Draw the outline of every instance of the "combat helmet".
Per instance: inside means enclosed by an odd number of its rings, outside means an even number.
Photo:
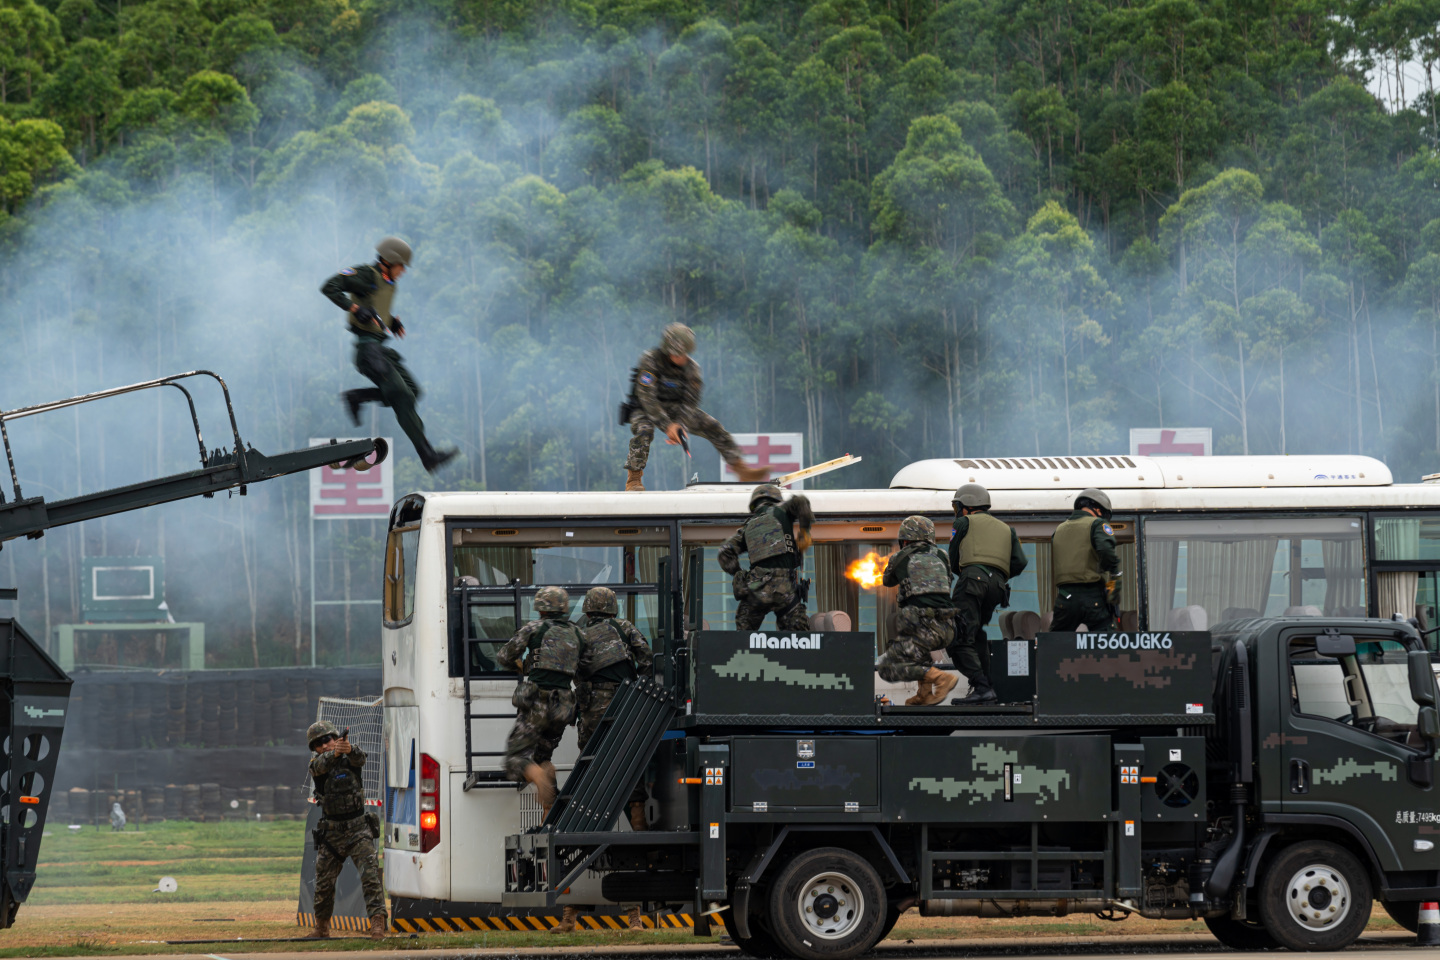
[[[1108,520],[1112,512],[1111,500],[1105,492],[1096,488],[1086,488],[1079,493],[1074,503],[1074,508],[1078,510],[1088,506],[1092,506],[1100,510],[1102,517]]]
[[[376,253],[379,258],[389,264],[397,264],[409,268],[412,256],[412,249],[408,243],[394,236],[387,236],[379,241],[376,245]]]
[[[606,587],[593,587],[585,595],[582,606],[582,612],[589,614],[603,614],[614,616],[618,613],[618,602],[614,591]]]
[[[921,541],[935,543],[935,525],[927,516],[913,515],[902,521],[899,530],[898,539],[903,542],[910,542]]]
[[[952,499],[952,503],[968,508],[991,507],[991,500],[988,491],[983,485],[971,482],[960,486]]]
[[[339,731],[334,724],[328,721],[319,721],[309,726],[307,730],[307,744],[313,750],[319,741],[327,737],[339,737]]]
[[[777,503],[783,501],[783,492],[777,484],[771,483],[757,485],[752,492],[749,502],[749,508],[752,512],[760,501],[769,501]]]
[[[569,595],[563,588],[556,586],[545,586],[538,590],[534,599],[534,607],[537,612],[567,614],[569,610]]]
[[[662,347],[667,354],[690,356],[694,352],[696,345],[696,338],[691,328],[682,323],[675,322],[668,325],[665,329],[662,336]]]

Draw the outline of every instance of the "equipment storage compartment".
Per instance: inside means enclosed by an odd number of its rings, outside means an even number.
[[[1101,718],[1107,716],[1203,717],[1212,711],[1211,636],[1205,632],[1123,633],[1043,633],[1036,638],[1034,715]]]
[[[741,737],[732,741],[731,810],[743,811],[763,809],[769,812],[800,809],[845,812],[850,804],[850,812],[873,811],[879,808],[879,744],[875,738],[855,737]]]

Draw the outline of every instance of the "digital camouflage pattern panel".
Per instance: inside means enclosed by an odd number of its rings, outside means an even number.
[[[1395,782],[1398,776],[1396,765],[1388,761],[1377,761],[1363,765],[1351,757],[1341,758],[1333,767],[1327,770],[1318,768],[1314,769],[1313,780],[1316,785],[1330,784],[1339,785],[1351,780],[1369,776],[1378,776],[1381,782]]]
[[[1209,633],[1203,632],[1096,632],[1088,633],[1044,633],[1037,636],[1035,712],[1041,716],[1130,715],[1170,715],[1200,718],[1213,712],[1213,684]]]
[[[693,714],[753,714],[771,716],[874,716],[874,641],[872,633],[756,631],[701,631],[694,643],[692,709]]]
[[[752,808],[755,802],[767,803],[769,811],[797,808],[820,807],[841,811],[846,802],[872,809],[879,803],[879,744],[874,738],[823,737],[736,737],[732,745],[731,801],[734,809]]]

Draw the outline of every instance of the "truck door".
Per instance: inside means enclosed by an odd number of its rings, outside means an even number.
[[[1281,709],[1281,730],[1262,740],[1261,748],[1281,747],[1283,758],[1282,810],[1286,814],[1317,814],[1343,818],[1362,832],[1387,870],[1435,869],[1435,853],[1426,853],[1438,834],[1432,789],[1412,781],[1412,759],[1426,756],[1428,748],[1416,729],[1418,707],[1410,695],[1405,646],[1393,640],[1355,635],[1353,653],[1344,653],[1349,637],[1327,638],[1308,631],[1285,635],[1280,646],[1282,677],[1289,677],[1290,709]]]

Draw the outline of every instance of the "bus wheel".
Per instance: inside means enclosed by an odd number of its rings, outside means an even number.
[[[1361,935],[1368,921],[1373,897],[1370,878],[1356,858],[1342,847],[1329,842],[1307,841],[1286,848],[1272,861],[1265,876],[1259,901],[1261,923],[1283,947],[1303,951],[1339,950],[1349,946]]]
[[[1212,935],[1224,945],[1234,950],[1249,952],[1279,948],[1280,944],[1265,928],[1255,921],[1245,920],[1237,920],[1227,916],[1205,918],[1204,922]]]
[[[847,849],[828,847],[805,851],[794,858],[774,880],[769,900],[770,925],[781,948],[799,960],[847,960],[871,949],[880,938],[887,918],[888,903],[879,874],[866,860]]]

